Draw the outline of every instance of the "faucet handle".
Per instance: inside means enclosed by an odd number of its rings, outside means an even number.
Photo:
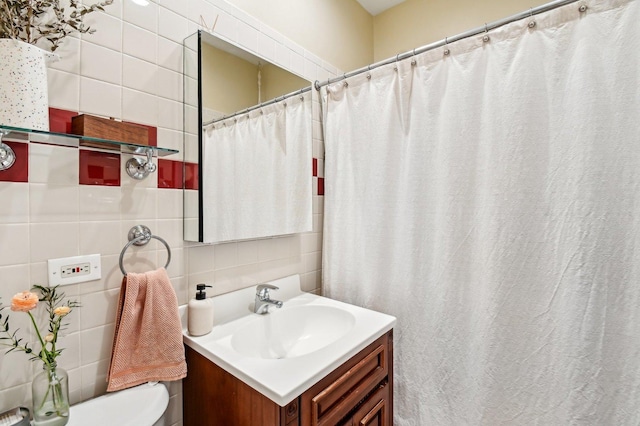
[[[269,297],[269,290],[277,290],[280,288],[276,286],[269,284],[259,284],[256,288],[256,295],[267,298]]]

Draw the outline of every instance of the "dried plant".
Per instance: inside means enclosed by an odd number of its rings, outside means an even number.
[[[104,7],[112,4],[113,0],[101,1],[89,6],[82,5],[78,0],[68,0],[69,5],[67,10],[60,4],[60,0],[0,0],[0,38],[7,38],[20,40],[34,45],[40,40],[45,40],[49,42],[51,51],[56,51],[63,39],[73,33],[92,33],[96,30],[84,25],[84,17],[91,12],[104,11]]]

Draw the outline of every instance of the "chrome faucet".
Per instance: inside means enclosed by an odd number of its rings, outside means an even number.
[[[254,313],[259,314],[264,314],[268,313],[269,306],[274,305],[278,308],[280,308],[284,305],[282,301],[274,300],[270,299],[269,290],[276,290],[280,289],[276,286],[268,284],[261,284],[257,286],[256,291],[254,310]]]

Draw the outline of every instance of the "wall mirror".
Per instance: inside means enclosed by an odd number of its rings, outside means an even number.
[[[306,231],[304,227],[288,226],[293,214],[269,213],[256,201],[255,209],[230,202],[211,188],[232,187],[235,194],[247,194],[241,185],[258,186],[265,184],[265,188],[279,188],[284,178],[280,182],[264,183],[267,178],[252,181],[237,173],[237,169],[248,171],[261,170],[260,176],[267,175],[265,167],[282,168],[281,160],[266,158],[264,153],[255,153],[236,161],[235,169],[227,166],[242,154],[234,152],[230,157],[210,158],[216,155],[210,147],[212,129],[233,125],[231,121],[251,120],[257,113],[267,115],[266,108],[283,102],[287,113],[297,108],[290,99],[298,98],[308,100],[309,140],[309,153],[303,152],[304,164],[311,166],[311,137],[310,82],[291,72],[205,31],[200,30],[184,40],[184,154],[186,163],[197,163],[197,170],[185,167],[185,182],[192,181],[192,185],[185,185],[184,196],[184,240],[189,241],[211,243],[273,236]],[[243,232],[220,232],[211,228],[228,228],[231,223]],[[293,156],[291,146],[281,149],[281,143],[274,145],[276,151],[286,151],[286,155]],[[253,226],[262,221],[272,221],[273,228]],[[308,223],[311,223],[311,212],[305,206],[300,211],[305,214],[309,211]],[[246,136],[244,141],[232,141],[234,146],[254,137]],[[289,188],[281,187],[281,191],[291,192]],[[293,216],[300,215],[296,210]]]

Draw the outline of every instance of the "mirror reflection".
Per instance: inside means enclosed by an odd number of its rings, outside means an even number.
[[[185,189],[184,210],[184,240],[212,243],[305,232],[311,229],[311,103],[310,82],[290,72],[204,31],[199,31],[184,41],[184,94],[185,162],[198,162],[196,189]],[[185,167],[185,181],[196,179]]]

